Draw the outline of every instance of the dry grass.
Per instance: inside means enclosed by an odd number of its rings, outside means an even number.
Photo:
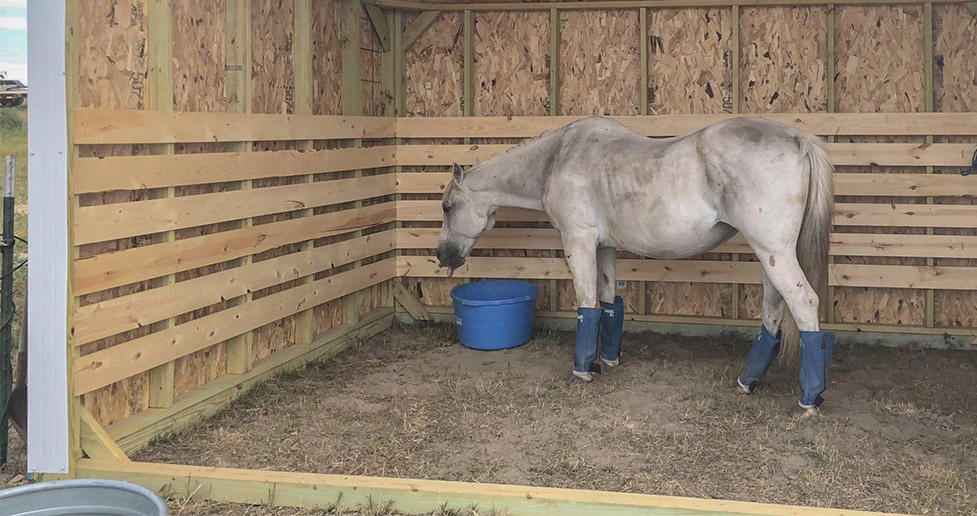
[[[572,344],[571,334],[543,333],[522,348],[487,354],[457,346],[451,326],[415,328],[396,327],[333,359],[258,385],[223,413],[184,434],[172,436],[138,455],[139,460],[231,467],[505,483],[648,493],[925,514],[977,515],[977,399],[973,395],[977,358],[974,353],[837,346],[825,417],[810,422],[793,418],[797,372],[777,368],[756,396],[736,396],[731,386],[750,344],[734,339],[706,339],[650,334],[626,335],[623,366],[588,386],[567,383]],[[208,504],[192,501],[173,512],[179,514],[292,514],[335,514]],[[382,503],[362,514],[384,514]]]

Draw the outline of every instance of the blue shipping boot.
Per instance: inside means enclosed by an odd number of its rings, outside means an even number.
[[[609,303],[601,302],[602,312],[600,319],[600,325],[601,361],[608,366],[614,366],[618,365],[622,339],[624,311],[623,300],[621,296],[616,296],[613,303]]]
[[[828,375],[834,342],[834,333],[818,331],[801,331],[800,378],[801,397],[798,404],[807,414],[816,413],[818,407],[823,401],[822,394],[826,391],[828,383]]]
[[[594,366],[600,367],[594,363],[597,357],[598,334],[601,310],[596,308],[579,308],[577,318],[578,322],[574,352],[574,378],[583,382],[589,382],[593,380],[592,373]]]
[[[766,373],[770,365],[780,352],[782,332],[778,331],[777,337],[772,336],[763,325],[749,353],[746,365],[743,372],[738,379],[738,384],[742,391],[748,394],[754,392],[756,386]]]

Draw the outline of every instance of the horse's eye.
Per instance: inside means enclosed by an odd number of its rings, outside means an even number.
[[[451,209],[451,206],[449,205],[443,205],[442,207],[445,214],[449,213]]]

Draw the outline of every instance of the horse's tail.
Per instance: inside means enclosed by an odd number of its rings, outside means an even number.
[[[828,303],[833,302],[828,299],[828,274],[830,234],[834,209],[833,166],[829,160],[823,141],[817,137],[803,132],[795,137],[800,147],[800,155],[804,168],[809,169],[809,184],[807,200],[797,243],[796,251],[800,265],[808,281],[818,296],[820,313],[825,315]],[[783,348],[782,359],[796,362],[800,340],[799,330],[793,318],[788,316],[783,325]]]

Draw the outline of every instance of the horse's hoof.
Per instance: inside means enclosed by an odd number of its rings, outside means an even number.
[[[801,419],[808,419],[815,418],[821,415],[820,407],[814,406],[805,406],[798,403],[798,408],[796,412],[797,417]]]
[[[575,370],[572,372],[571,381],[574,383],[582,384],[591,382],[594,380],[593,375],[589,372],[579,372]]]
[[[737,380],[737,394],[747,395],[752,394],[755,390],[755,386],[747,386],[742,383],[738,377]]]
[[[604,359],[602,356],[599,360],[602,364],[608,367],[615,367],[619,365],[619,359],[610,360]]]

